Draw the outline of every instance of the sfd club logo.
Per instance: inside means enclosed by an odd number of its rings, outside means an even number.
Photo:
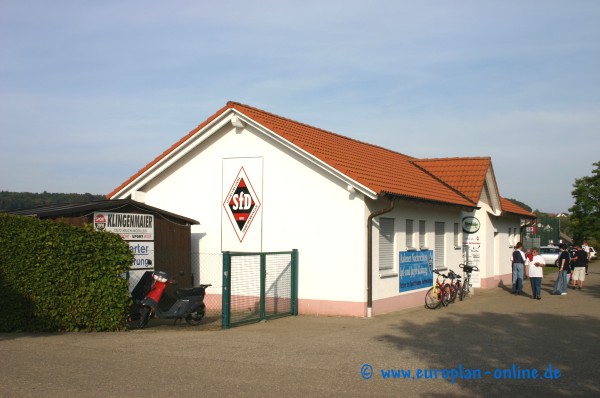
[[[258,196],[254,190],[246,173],[242,166],[223,204],[226,212],[240,242],[242,242],[247,232],[261,205]]]

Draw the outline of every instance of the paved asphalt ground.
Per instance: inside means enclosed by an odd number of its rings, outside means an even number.
[[[208,330],[184,325],[151,325],[148,329],[114,333],[0,334],[0,397],[197,397],[246,396],[254,397],[365,396],[536,396],[544,398],[558,396],[600,396],[600,260],[591,264],[585,290],[569,291],[568,296],[550,296],[553,277],[544,278],[542,301],[531,299],[529,284],[526,280],[526,296],[513,296],[508,287],[476,291],[475,297],[438,310],[415,308],[368,319],[302,316],[285,318],[226,330]],[[389,369],[411,371],[405,377],[383,378]],[[536,380],[524,377],[532,368],[540,372]]]

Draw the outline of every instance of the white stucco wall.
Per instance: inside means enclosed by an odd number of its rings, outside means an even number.
[[[222,253],[221,228],[233,228],[229,223],[222,223],[223,200],[222,186],[229,183],[222,181],[222,158],[263,158],[263,187],[259,195],[262,208],[262,223],[254,222],[250,227],[253,232],[262,229],[262,251],[287,251],[293,249],[299,249],[299,299],[310,299],[359,302],[365,302],[365,209],[362,194],[351,195],[346,189],[347,185],[271,140],[266,139],[248,126],[243,131],[237,130],[228,124],[148,185],[139,189],[146,192],[146,203],[200,221],[201,225],[192,227],[192,233],[199,243],[191,250],[206,253]]]

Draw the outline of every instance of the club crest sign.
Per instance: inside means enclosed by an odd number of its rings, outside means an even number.
[[[240,242],[242,242],[254,219],[261,205],[260,201],[243,167],[242,167],[234,181],[223,204],[224,208]]]

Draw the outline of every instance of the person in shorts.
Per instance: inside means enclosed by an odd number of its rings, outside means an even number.
[[[584,241],[582,247],[582,248],[587,254],[587,260],[585,268],[585,274],[588,275],[588,270],[589,262],[591,258],[590,247],[587,242],[588,241]]]
[[[588,254],[582,248],[581,244],[575,244],[576,250],[575,254],[573,258],[574,262],[574,267],[572,279],[573,283],[572,288],[581,290],[583,287],[583,283],[585,279],[586,271],[586,267],[588,259]],[[579,281],[579,287],[578,284]]]

